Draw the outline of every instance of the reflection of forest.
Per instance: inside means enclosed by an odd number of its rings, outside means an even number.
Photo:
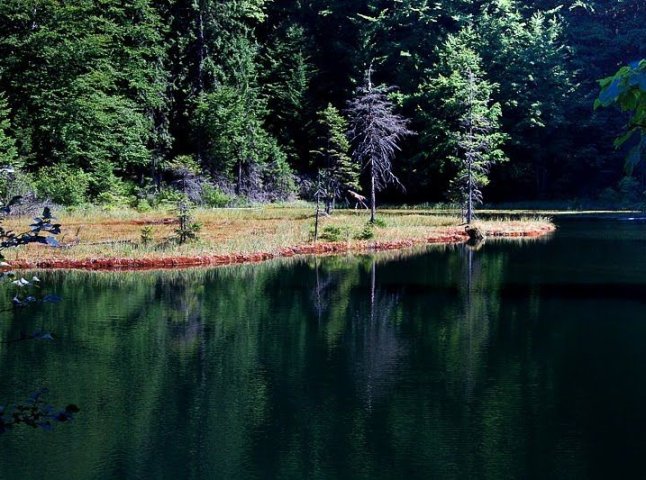
[[[404,351],[401,338],[396,333],[397,294],[382,291],[378,288],[377,277],[377,261],[375,257],[364,257],[357,267],[361,270],[355,275],[339,275],[338,270],[332,266],[322,270],[319,259],[315,259],[316,284],[313,296],[320,324],[328,333],[327,338],[339,342],[339,335],[344,338],[343,344],[347,351],[348,362],[353,374],[359,396],[371,407],[375,399],[382,395],[396,375],[397,363]],[[368,282],[368,291],[363,295],[364,289],[358,282]],[[328,313],[324,321],[321,325],[321,314]],[[355,290],[358,294],[352,295],[351,289]]]
[[[456,248],[421,251],[406,255],[313,258],[210,270],[111,274],[66,273],[43,277],[65,300],[60,306],[42,307],[2,325],[2,336],[11,335],[16,322],[47,325],[58,339],[53,345],[38,344],[19,351],[0,350],[0,384],[15,386],[19,397],[24,386],[44,378],[59,398],[81,404],[83,416],[52,438],[33,437],[22,468],[36,479],[39,451],[52,452],[47,478],[65,478],[54,471],[67,472],[62,463],[76,465],[80,472],[109,467],[114,478],[135,478],[138,472],[152,478],[166,478],[172,470],[186,478],[250,478],[263,474],[283,478],[378,478],[394,464],[416,464],[425,472],[421,479],[445,474],[460,456],[476,450],[475,461],[487,463],[488,479],[518,467],[521,461],[500,452],[520,452],[524,445],[504,446],[508,435],[520,438],[522,408],[529,397],[513,388],[522,372],[519,363],[494,372],[489,348],[500,326],[501,298],[499,292],[506,264],[505,254]],[[16,454],[27,439],[11,442],[1,437],[0,446],[9,455]],[[475,391],[485,400],[473,401]]]

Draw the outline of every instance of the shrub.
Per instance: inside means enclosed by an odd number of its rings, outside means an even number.
[[[194,221],[189,203],[185,200],[178,203],[178,212],[179,228],[175,230],[177,242],[182,245],[190,241],[197,240],[200,231],[203,226],[199,223]]]
[[[0,201],[7,204],[11,198],[18,196],[25,198],[33,194],[35,188],[33,182],[33,178],[28,174],[17,169],[8,171],[4,171],[0,167]]]
[[[222,208],[226,207],[230,205],[235,198],[229,195],[224,192],[219,188],[208,184],[203,186],[202,193],[202,200],[206,206],[213,208]]]
[[[146,246],[153,242],[154,236],[154,227],[149,225],[148,226],[144,226],[141,230],[140,234],[140,238],[142,245]]]
[[[347,240],[349,237],[349,229],[346,227],[339,227],[330,225],[323,228],[322,232],[319,239],[331,242],[338,242],[342,240]]]
[[[356,235],[354,239],[361,240],[369,240],[373,239],[375,235],[374,231],[374,227],[373,224],[369,223],[364,226],[364,227],[361,232]]]
[[[626,176],[619,182],[618,187],[622,206],[628,207],[638,205],[643,199],[643,190],[639,181],[633,177]]]
[[[102,187],[94,197],[97,204],[101,205],[116,206],[121,206],[130,205],[134,197],[134,185],[113,175],[114,176],[104,178],[101,183]],[[92,191],[94,180],[90,180],[90,191]]]
[[[373,226],[381,228],[385,228],[387,227],[387,223],[382,219],[380,218],[376,218],[372,224]]]
[[[35,186],[40,197],[45,197],[58,204],[65,205],[78,205],[86,201],[88,191],[90,183],[90,176],[81,169],[62,164],[42,168],[37,174],[35,182]]]
[[[146,213],[152,211],[152,207],[148,201],[148,200],[144,198],[145,199],[137,199],[134,205],[134,207],[138,212],[142,213]]]
[[[155,195],[153,203],[154,206],[176,204],[186,199],[186,196],[181,192],[175,189],[171,188],[164,188]]]

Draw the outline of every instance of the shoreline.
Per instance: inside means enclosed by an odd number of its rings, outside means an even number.
[[[298,256],[339,255],[351,253],[374,252],[400,250],[427,245],[454,245],[463,244],[468,241],[468,235],[459,226],[446,229],[439,229],[427,238],[413,238],[389,241],[368,241],[322,242],[285,247],[273,252],[233,253],[198,255],[150,256],[141,257],[71,258],[45,258],[32,261],[22,260],[9,261],[9,266],[0,270],[75,270],[98,271],[129,271],[184,268],[211,267],[259,263],[275,259]],[[556,225],[546,224],[538,227],[510,231],[505,229],[503,224],[500,228],[484,228],[483,232],[487,238],[498,239],[537,239],[548,235],[556,231]]]

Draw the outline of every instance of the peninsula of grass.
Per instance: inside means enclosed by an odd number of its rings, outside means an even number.
[[[318,242],[313,239],[314,215],[311,206],[273,206],[239,209],[196,209],[193,213],[194,221],[201,225],[196,240],[180,245],[175,239],[179,224],[176,211],[171,208],[143,214],[134,210],[104,210],[92,208],[58,212],[57,217],[62,226],[58,248],[30,245],[12,251],[7,259],[12,269],[140,269],[219,265],[262,261],[274,258],[306,254],[329,254],[351,252],[391,250],[430,244],[459,244],[469,240],[458,212],[430,210],[380,210],[378,223],[371,227],[367,225],[368,216],[365,211],[338,210],[328,217],[321,217]],[[476,222],[476,226],[488,237],[533,238],[544,236],[554,231],[555,227],[548,218],[536,216],[502,216]],[[17,232],[28,223],[28,218],[13,217],[6,223]]]

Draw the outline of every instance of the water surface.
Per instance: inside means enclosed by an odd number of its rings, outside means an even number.
[[[644,223],[612,221],[563,221],[557,234],[548,240],[520,243],[489,243],[476,252],[459,246],[379,255],[282,260],[258,265],[178,272],[110,273],[51,273],[42,276],[45,290],[63,296],[64,302],[0,316],[0,339],[5,342],[42,327],[52,333],[56,340],[0,344],[0,403],[18,402],[43,385],[50,389],[49,400],[58,406],[76,402],[82,410],[72,424],[58,425],[51,433],[22,428],[0,436],[0,480],[175,479],[276,479],[645,478],[646,470],[646,230]]]

